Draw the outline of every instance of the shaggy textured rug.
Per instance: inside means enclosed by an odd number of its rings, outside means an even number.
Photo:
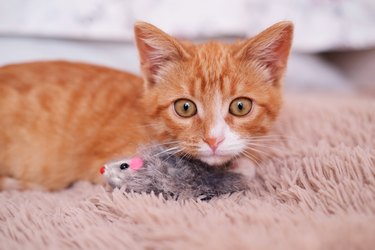
[[[78,183],[69,189],[53,193],[34,191],[21,192],[5,191],[0,193],[0,249],[258,249],[375,249],[375,100],[355,97],[323,97],[319,95],[304,96],[286,96],[284,110],[272,133],[279,139],[269,145],[268,158],[261,163],[249,192],[216,198],[210,201],[176,201],[145,194],[123,194],[120,189],[108,193],[104,188],[86,183]]]

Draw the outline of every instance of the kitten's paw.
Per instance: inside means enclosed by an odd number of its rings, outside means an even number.
[[[239,158],[234,161],[231,166],[231,171],[237,173],[239,173],[245,176],[249,179],[253,179],[255,176],[256,172],[255,163],[245,158]]]

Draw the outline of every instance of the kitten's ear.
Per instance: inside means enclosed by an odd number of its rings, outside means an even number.
[[[185,58],[189,55],[182,45],[175,39],[159,29],[152,25],[144,22],[137,22],[134,28],[136,44],[139,52],[141,67],[142,72],[146,81],[148,85],[152,85],[156,83],[158,79],[158,75],[165,65],[171,62],[175,62],[179,60],[183,60]]]
[[[288,58],[293,38],[293,24],[287,21],[283,21],[275,24],[254,37],[245,42],[245,43],[234,55],[241,60],[258,63],[265,67],[269,70],[271,77],[271,81],[276,84],[279,82],[283,75],[286,68]]]

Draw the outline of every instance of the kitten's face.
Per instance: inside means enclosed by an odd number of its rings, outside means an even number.
[[[160,140],[173,142],[170,146],[183,153],[193,156],[211,165],[218,165],[223,164],[237,156],[247,155],[255,138],[265,134],[278,113],[281,103],[281,80],[285,67],[290,48],[292,29],[291,23],[283,23],[276,27],[272,27],[256,37],[250,40],[233,44],[227,44],[212,42],[200,45],[179,42],[152,26],[143,23],[136,26],[137,44],[140,52],[142,68],[146,82],[145,107],[151,118],[150,122],[158,133]]]

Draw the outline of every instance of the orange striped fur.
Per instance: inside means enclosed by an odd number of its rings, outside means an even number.
[[[101,181],[97,167],[115,156],[133,154],[139,145],[153,141],[173,146],[182,154],[196,157],[208,162],[222,163],[241,154],[224,148],[243,147],[234,144],[247,137],[264,135],[278,114],[282,100],[282,80],[291,44],[293,28],[290,22],[280,22],[251,39],[229,44],[214,41],[198,45],[179,41],[147,23],[137,23],[135,27],[136,40],[141,62],[143,78],[108,68],[78,63],[60,62],[42,62],[11,65],[0,68],[0,189],[39,187],[50,191],[66,187],[77,180]],[[254,101],[251,113],[243,117],[236,117],[228,112],[230,102],[236,97],[247,97]],[[195,102],[198,110],[195,116],[188,118],[179,117],[174,110],[174,102],[182,97]],[[205,142],[212,135],[221,134],[227,137],[217,149],[227,153],[225,157],[201,155],[208,147]]]

